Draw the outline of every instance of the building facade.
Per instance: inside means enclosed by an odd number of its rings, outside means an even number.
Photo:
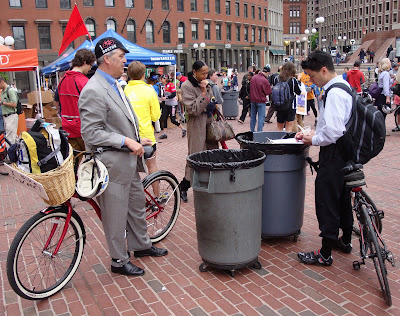
[[[261,67],[270,61],[279,62],[275,51],[282,47],[283,13],[282,0],[132,0],[78,0],[76,3],[92,39],[111,28],[132,42],[152,50],[176,55],[178,70],[185,73],[191,70],[192,63],[197,59],[203,59],[209,66],[219,70],[223,67],[235,68],[244,72],[250,64]],[[14,49],[37,48],[40,63],[43,67],[57,58],[64,31],[74,4],[73,0],[4,0],[8,4],[2,7],[3,13],[0,22],[0,36],[12,35],[15,39]],[[77,47],[86,39],[82,36],[74,41],[72,47]]]

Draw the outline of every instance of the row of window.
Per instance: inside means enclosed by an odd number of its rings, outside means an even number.
[[[343,3],[342,2],[334,4],[331,4],[327,6],[323,6],[323,9],[327,10],[328,13],[333,12],[338,12],[339,10],[348,9],[351,11],[352,9],[357,10],[355,4],[352,5],[351,0],[348,1]],[[389,11],[390,11],[390,2],[385,2],[387,3],[370,4],[372,13],[376,13],[376,5],[378,13],[382,13],[384,11],[382,10]],[[397,1],[393,1],[393,10],[397,10],[398,8],[398,3]],[[368,10],[369,6],[362,5],[361,9],[365,7]]]

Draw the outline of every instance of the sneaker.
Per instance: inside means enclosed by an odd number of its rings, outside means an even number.
[[[352,245],[351,243],[345,244],[344,243],[342,239],[342,237],[340,237],[334,247],[334,249],[336,249],[342,251],[344,253],[349,254],[352,250]]]
[[[243,121],[239,119],[238,122],[242,124],[245,123]]]
[[[158,138],[161,139],[165,139],[169,137],[164,133],[165,134],[163,134]]]
[[[184,128],[182,131],[182,138],[184,138],[185,137],[187,132],[186,131]]]
[[[395,127],[397,128],[392,129],[392,132],[396,132],[400,131],[400,128],[399,127]]]
[[[168,201],[169,197],[169,193],[168,192],[164,192],[166,193],[162,193],[159,197],[156,198],[157,203],[162,204]]]
[[[299,259],[304,263],[309,264],[317,264],[325,266],[331,266],[333,261],[332,256],[330,256],[326,259],[320,254],[320,250],[316,251],[314,251],[306,253],[300,252],[298,254]]]

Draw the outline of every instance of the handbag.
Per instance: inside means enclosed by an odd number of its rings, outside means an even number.
[[[218,109],[215,110],[215,115],[212,116],[212,120],[207,124],[206,129],[206,140],[209,141],[214,141],[220,142],[232,139],[235,137],[235,134],[232,127],[226,120],[224,116],[220,113]]]
[[[369,92],[369,93],[374,99],[378,99],[379,98],[381,94],[383,89],[379,87],[378,83],[376,82],[375,82],[368,88]]]

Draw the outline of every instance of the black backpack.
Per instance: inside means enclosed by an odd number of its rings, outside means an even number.
[[[23,110],[22,105],[19,99],[18,94],[17,95],[17,104],[16,111],[17,109],[16,113],[19,115],[23,113]],[[10,99],[9,95],[9,91],[10,87],[7,87],[6,91],[7,93],[7,98]]]
[[[325,91],[324,100],[324,105],[328,92],[335,87],[342,89],[353,97],[351,117],[346,125],[346,131],[342,137],[336,143],[343,158],[347,161],[351,160],[355,163],[365,164],[372,158],[378,155],[382,150],[384,146],[386,133],[385,119],[382,113],[378,110],[375,107],[370,100],[359,95],[344,83],[334,83]]]

